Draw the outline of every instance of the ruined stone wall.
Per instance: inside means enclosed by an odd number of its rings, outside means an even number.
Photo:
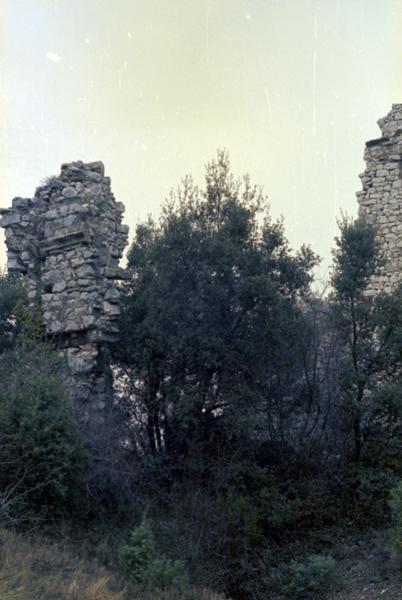
[[[112,376],[110,367],[109,344],[114,341],[117,333],[116,321],[119,315],[119,292],[116,282],[127,275],[119,266],[119,260],[127,243],[128,227],[121,224],[124,205],[115,201],[111,190],[109,177],[105,177],[103,164],[99,162],[85,164],[79,161],[62,165],[60,176],[51,178],[42,186],[37,189],[33,198],[13,198],[12,208],[0,210],[1,218],[0,224],[5,230],[9,272],[22,272],[30,304],[41,301],[45,331],[64,355],[69,385],[83,421],[96,425],[103,420],[106,408],[112,399]]]
[[[367,142],[364,157],[366,164],[366,169],[361,176],[363,186],[363,190],[357,193],[359,205],[359,215],[365,218],[377,228],[378,236],[385,261],[384,265],[373,279],[369,290],[371,294],[381,291],[390,292],[402,279],[402,104],[394,104],[389,114],[378,122],[383,137]]]

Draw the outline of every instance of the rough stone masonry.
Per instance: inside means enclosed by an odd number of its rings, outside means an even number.
[[[366,170],[360,176],[362,180],[363,190],[357,193],[359,205],[359,215],[365,218],[376,227],[384,260],[384,264],[373,278],[370,286],[369,293],[373,294],[379,291],[390,292],[402,279],[402,104],[393,104],[391,110],[387,116],[378,121],[382,137],[367,142],[364,157],[366,164]]]
[[[79,161],[62,165],[60,176],[49,178],[45,184],[37,188],[33,198],[13,198],[12,208],[0,210],[1,219],[0,224],[5,230],[8,262],[8,271],[22,273],[30,305],[40,302],[46,334],[54,341],[65,358],[66,370],[70,388],[82,421],[96,427],[104,420],[105,412],[112,402],[113,392],[109,345],[115,338],[117,332],[116,321],[119,315],[119,291],[115,281],[126,278],[126,272],[119,267],[119,261],[127,243],[128,227],[121,224],[124,205],[115,201],[110,185],[110,178],[104,176],[104,165],[100,162],[86,163]]]

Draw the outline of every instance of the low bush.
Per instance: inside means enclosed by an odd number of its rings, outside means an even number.
[[[45,345],[40,343],[28,349],[19,347],[11,353],[1,357],[0,368],[2,375],[0,387],[0,485],[2,490],[13,490],[15,501],[14,506],[19,506],[19,514],[25,518],[30,515],[45,518],[63,516],[71,510],[77,490],[77,479],[85,463],[85,454],[74,420],[72,408],[60,374],[60,363],[55,353]]]
[[[402,480],[391,490],[389,502],[389,506],[391,511],[391,531],[392,545],[399,555],[402,556]]]
[[[285,587],[285,592],[289,598],[304,600],[313,599],[324,596],[330,589],[334,579],[334,574],[336,563],[332,557],[323,555],[311,555],[308,559],[306,563],[302,563],[294,561],[290,562],[290,581]]]
[[[133,582],[151,588],[167,589],[171,588],[179,590],[188,586],[188,579],[183,562],[159,557],[157,553],[154,536],[149,522],[144,518],[140,525],[133,530],[131,534],[129,543],[123,546],[120,551],[120,561],[124,571]]]

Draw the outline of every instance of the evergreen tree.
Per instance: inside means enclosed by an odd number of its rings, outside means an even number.
[[[338,378],[340,399],[352,425],[353,433],[354,459],[359,461],[365,444],[379,426],[389,426],[395,417],[395,408],[400,403],[400,372],[402,340],[402,288],[398,287],[391,293],[369,294],[370,280],[382,264],[380,249],[374,228],[362,219],[350,220],[344,219],[340,224],[341,235],[336,240],[332,281],[333,290],[330,299],[332,323],[336,330],[341,356]]]
[[[151,219],[137,227],[136,235],[129,253],[128,264],[132,277],[125,290],[117,359],[129,369],[135,400],[146,414],[147,442],[153,454],[164,450],[185,455],[202,444],[210,450],[223,437],[233,439],[249,430],[274,380],[277,387],[296,366],[295,348],[304,324],[300,301],[309,291],[312,267],[316,264],[316,256],[304,246],[295,255],[290,251],[281,222],[273,222],[267,213],[266,200],[260,189],[252,185],[247,177],[240,181],[234,180],[226,153],[218,153],[218,158],[207,165],[205,192],[198,189],[189,176],[166,205],[158,223]]]

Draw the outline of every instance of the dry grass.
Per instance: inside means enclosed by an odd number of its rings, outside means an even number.
[[[60,547],[26,539],[9,531],[1,530],[0,535],[0,599],[6,600],[125,600],[124,591],[116,591],[117,583],[112,576],[96,565],[88,565]]]
[[[114,574],[101,567],[94,562],[88,563],[77,557],[63,547],[24,537],[3,529],[0,533],[0,600],[225,600],[222,596],[203,590],[189,590],[183,593],[161,592],[146,593],[130,589]]]

